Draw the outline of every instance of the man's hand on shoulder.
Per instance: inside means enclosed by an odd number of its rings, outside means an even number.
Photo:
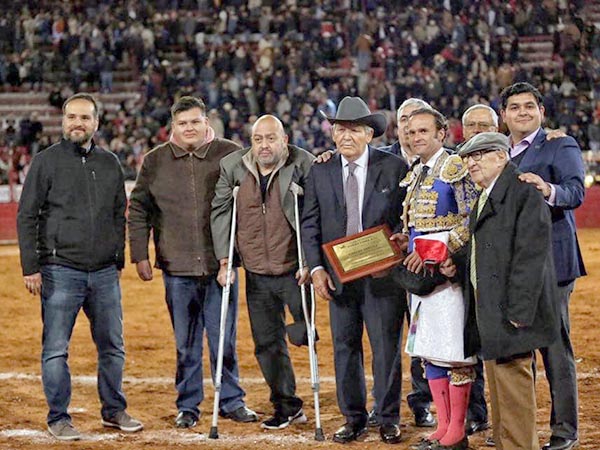
[[[334,151],[330,150],[326,150],[326,151],[317,156],[315,160],[314,159],[314,164],[317,164],[324,163],[328,161],[332,158],[335,153]]]
[[[544,198],[548,199],[552,193],[552,189],[549,184],[545,181],[538,175],[531,172],[520,174],[518,178],[522,181],[533,185],[543,194]]]
[[[567,134],[560,129],[549,129],[548,131],[547,129],[546,140],[548,141],[559,138],[562,138],[567,136]]]

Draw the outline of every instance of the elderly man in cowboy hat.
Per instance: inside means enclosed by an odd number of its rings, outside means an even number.
[[[393,444],[400,442],[399,407],[401,391],[400,340],[405,305],[397,299],[397,289],[390,275],[385,272],[342,284],[336,276],[324,254],[321,245],[339,238],[357,233],[378,225],[386,224],[394,231],[400,230],[399,214],[404,196],[399,189],[399,181],[407,172],[406,164],[399,157],[368,146],[372,139],[384,133],[387,123],[383,114],[372,114],[363,100],[357,97],[345,97],[340,103],[335,118],[325,117],[333,124],[332,135],[338,152],[328,161],[311,167],[306,185],[301,232],[307,261],[315,288],[320,297],[329,300],[338,404],[346,422],[332,437],[335,442],[344,443],[364,439],[367,433],[366,386],[364,373],[362,340],[364,324],[366,326],[374,360],[374,392],[377,403],[377,414],[380,419],[380,435],[383,442]]]

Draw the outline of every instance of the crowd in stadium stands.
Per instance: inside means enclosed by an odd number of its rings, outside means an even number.
[[[287,127],[291,142],[317,153],[331,146],[327,125],[316,112],[320,109],[333,116],[336,104],[346,95],[361,95],[373,110],[395,110],[406,97],[422,97],[447,116],[451,125],[447,145],[451,147],[462,140],[461,114],[470,104],[484,102],[498,109],[499,90],[513,82],[526,80],[542,88],[549,127],[560,127],[577,139],[583,149],[600,149],[600,32],[583,13],[585,1],[547,0],[428,0],[137,0],[75,1],[25,0],[4,5],[0,25],[0,92],[48,92],[48,103],[60,108],[63,100],[74,91],[117,92],[114,74],[117,67],[133,69],[133,79],[141,95],[138,101],[123,101],[118,112],[104,112],[97,141],[118,154],[129,179],[134,178],[144,152],[168,138],[169,108],[175,97],[184,94],[199,95],[207,103],[209,120],[217,134],[247,145],[251,123],[262,113],[275,113]],[[50,144],[38,118],[3,115],[0,119],[0,175],[5,182],[8,165],[22,170],[32,154]],[[519,53],[520,38],[545,34],[553,46],[550,62],[560,62],[558,70],[541,67],[523,68]],[[378,143],[382,145],[395,141],[395,130],[391,127]]]

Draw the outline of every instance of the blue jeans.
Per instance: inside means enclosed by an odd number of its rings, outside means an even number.
[[[206,330],[210,356],[211,373],[214,381],[219,337],[222,289],[214,277],[173,276],[163,272],[167,303],[174,331],[177,351],[176,387],[178,394],[176,404],[179,411],[191,412],[198,417],[200,413],[198,406],[204,399],[202,366],[203,346],[203,335]],[[238,282],[232,285],[225,330],[222,381],[219,406],[222,413],[229,413],[244,405],[245,391],[240,387],[236,349],[236,328],[238,313]]]
[[[127,405],[122,389],[122,381],[125,356],[123,338],[121,296],[118,272],[115,266],[92,272],[87,272],[57,265],[46,265],[41,268],[42,280],[42,291],[41,295],[43,328],[42,349],[42,379],[45,393],[49,408],[47,419],[48,424],[71,419],[67,411],[71,396],[71,379],[67,360],[69,344],[76,318],[82,307],[89,320],[92,337],[98,352],[98,390],[102,406],[101,412],[103,418],[109,418],[118,412],[126,409]]]

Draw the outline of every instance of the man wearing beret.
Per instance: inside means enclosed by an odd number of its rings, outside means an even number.
[[[400,442],[399,413],[401,388],[400,351],[404,303],[399,301],[392,277],[387,272],[342,284],[333,271],[322,250],[321,245],[339,238],[352,235],[375,226],[387,224],[393,232],[399,230],[399,216],[402,200],[399,181],[406,173],[406,164],[396,156],[370,147],[371,139],[384,133],[386,126],[385,115],[371,113],[363,100],[357,97],[345,97],[340,103],[335,118],[327,118],[333,124],[332,135],[338,152],[326,162],[312,166],[305,187],[305,195],[301,230],[304,249],[316,292],[323,298],[329,300],[338,405],[347,422],[332,436],[335,442],[344,443],[365,439],[367,431],[366,389],[362,340],[365,324],[371,344],[374,362],[374,394],[377,405],[376,413],[380,420],[380,437],[383,442],[393,444]]]
[[[519,181],[519,170],[510,160],[508,138],[500,133],[486,132],[475,136],[462,147],[459,153],[467,165],[473,181],[483,189],[470,217],[471,238],[467,247],[453,257],[464,276],[464,294],[466,299],[465,354],[479,353],[484,360],[489,386],[493,418],[494,438],[497,448],[504,450],[539,449],[536,425],[536,404],[533,362],[533,350],[549,345],[557,338],[557,306],[554,301],[556,285],[551,242],[551,217],[542,195],[533,185]],[[455,265],[443,269],[445,276],[452,276]]]

